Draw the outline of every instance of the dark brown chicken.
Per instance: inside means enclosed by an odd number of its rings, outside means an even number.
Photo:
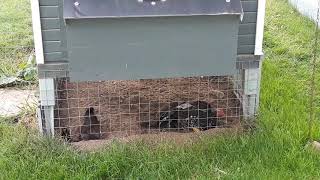
[[[84,140],[89,140],[100,139],[101,135],[100,130],[100,122],[95,114],[95,112],[94,108],[91,107],[87,109],[84,116],[84,123],[82,127],[81,128],[81,139]]]
[[[67,128],[63,128],[61,131],[61,136],[66,142],[70,142],[71,141],[70,130]]]

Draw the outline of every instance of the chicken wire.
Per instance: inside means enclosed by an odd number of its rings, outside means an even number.
[[[54,84],[55,104],[53,112],[54,134],[72,141],[76,141],[98,139],[107,139],[111,138],[150,133],[173,132],[188,133],[186,132],[204,131],[215,128],[240,127],[242,120],[250,117],[254,117],[257,109],[258,101],[259,81],[260,75],[250,75],[250,68],[251,64],[259,64],[259,61],[251,62],[238,62],[238,70],[234,75],[226,76],[204,76],[176,78],[103,81],[96,81],[70,82],[67,71],[64,78],[54,78]],[[50,127],[46,127],[45,119],[45,114],[46,110],[42,108],[42,121],[44,131],[50,131]],[[251,94],[246,92],[250,88]],[[48,74],[53,73],[48,71]]]

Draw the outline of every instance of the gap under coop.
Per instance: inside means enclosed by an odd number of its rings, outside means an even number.
[[[258,98],[260,74],[259,61],[254,62],[239,62],[238,66],[247,67],[256,65],[257,69],[239,69],[237,74],[226,76],[203,76],[179,78],[144,79],[138,80],[120,80],[98,81],[71,82],[69,78],[58,78],[54,79],[54,88],[44,88],[52,91],[43,92],[47,95],[43,98],[49,102],[50,92],[54,97],[54,106],[50,109],[42,109],[42,115],[43,127],[44,132],[54,132],[55,136],[60,136],[70,141],[74,141],[119,138],[133,135],[168,132],[175,132],[186,133],[191,132],[204,131],[215,128],[231,128],[240,127],[243,120],[255,117],[258,106]],[[44,122],[50,122],[50,119],[54,121],[48,125]],[[42,82],[42,86],[47,86],[46,82]]]
[[[156,1],[111,1],[93,0],[65,1],[57,0],[53,1],[39,0],[39,4],[33,4],[33,23],[40,25],[40,43],[35,42],[37,53],[40,92],[39,121],[39,128],[42,133],[62,138],[72,142],[123,137],[134,135],[170,133],[189,133],[221,128],[230,128],[241,127],[243,122],[249,119],[254,119],[258,111],[262,55],[262,37],[263,25],[264,1],[243,1],[239,0],[227,1],[223,0],[209,1],[190,0],[186,4],[178,0]],[[57,22],[52,23],[52,17],[48,17],[45,10],[49,5],[58,7]],[[56,29],[54,24],[58,24],[60,34],[51,34],[50,28]]]

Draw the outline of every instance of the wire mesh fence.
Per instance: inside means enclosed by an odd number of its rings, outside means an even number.
[[[234,75],[226,76],[202,76],[179,78],[147,79],[135,80],[102,81],[92,82],[88,81],[78,82],[71,82],[67,76],[68,72],[65,72],[66,78],[57,78],[54,80],[55,84],[54,131],[57,136],[62,136],[70,140],[75,141],[94,139],[102,139],[132,135],[149,133],[172,132],[182,132],[203,131],[214,128],[237,127],[241,127],[241,121],[247,118],[253,118],[257,112],[260,76],[258,68],[261,61],[256,61],[248,62],[238,62],[238,70]],[[257,65],[257,69],[250,69],[253,65]],[[44,131],[50,131],[47,127],[44,126]]]

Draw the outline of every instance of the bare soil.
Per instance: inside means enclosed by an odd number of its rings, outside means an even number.
[[[98,140],[94,140],[74,142],[71,143],[71,146],[77,150],[81,151],[90,152],[95,152],[101,150],[108,147],[111,143],[115,142],[123,144],[128,144],[137,142],[141,142],[145,144],[149,147],[155,147],[160,144],[166,144],[177,145],[181,146],[193,144],[198,142],[205,138],[214,138],[218,136],[225,135],[235,135],[244,131],[241,127],[237,128],[235,127],[233,128],[216,128],[205,131],[197,132],[186,133],[168,132],[163,132],[155,134],[146,134],[134,135],[126,137]]]
[[[31,107],[37,106],[36,105],[38,100],[35,95],[36,91],[32,89],[24,90],[11,88],[8,88],[4,89],[0,89],[0,97],[1,101],[0,108],[0,116],[5,117],[16,116],[20,114],[26,106]]]
[[[91,107],[95,109],[95,115],[100,122],[101,128],[101,139],[112,139],[116,137],[125,137],[135,135],[150,133],[158,133],[162,130],[158,128],[153,128],[153,125],[159,122],[160,118],[160,113],[167,109],[171,102],[178,102],[203,101],[210,103],[211,107],[224,109],[226,117],[219,119],[219,127],[231,127],[239,125],[242,110],[241,103],[235,93],[235,87],[231,78],[218,76],[220,77],[198,77],[149,80],[104,81],[96,82],[70,82],[66,80],[59,80],[57,88],[57,105],[55,109],[55,121],[56,133],[60,133],[62,128],[69,128],[72,141],[79,141],[80,129],[85,120],[85,112]],[[146,123],[150,125],[147,127],[141,125]]]

